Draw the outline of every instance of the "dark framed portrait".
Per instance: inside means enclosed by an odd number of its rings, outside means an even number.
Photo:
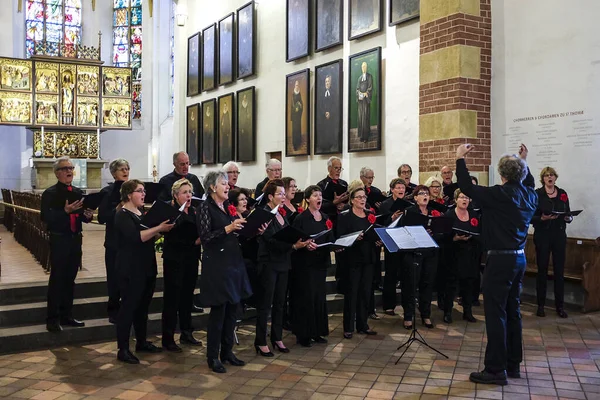
[[[349,75],[348,128],[348,152],[376,150],[381,150],[381,46],[353,55],[349,57]]]
[[[202,30],[202,76],[201,91],[213,90],[216,86],[217,68],[218,67],[217,60],[216,24],[213,24]]]
[[[254,2],[253,0],[237,10],[236,26],[237,26],[236,32],[237,38],[236,42],[237,50],[237,75],[238,79],[248,77],[255,74],[255,64],[256,42],[255,36],[256,28],[256,16]]]
[[[236,136],[237,156],[236,160],[244,162],[252,161],[256,161],[256,139],[255,134],[256,130],[255,109],[255,87],[254,86],[237,91],[237,123]]]
[[[187,96],[190,97],[199,94],[200,90],[200,51],[201,53],[200,44],[200,33],[198,32],[188,38],[188,43],[187,56],[188,61],[187,70]]]
[[[286,0],[286,63],[303,57],[308,56],[310,43],[310,0]]]
[[[191,165],[199,164],[201,151],[201,144],[199,140],[200,114],[199,115],[200,104],[195,104],[187,107],[186,142],[186,151],[189,156],[189,161]]]
[[[230,93],[219,97],[218,98],[218,163],[225,163],[235,159],[234,121],[234,93]]]
[[[419,17],[420,13],[420,0],[389,0],[389,25],[391,26],[405,22]]]
[[[216,141],[217,137],[216,132],[216,99],[210,99],[201,103],[202,118],[201,153],[201,164],[214,164],[217,162],[216,153]]]
[[[234,37],[235,39],[234,30],[235,27],[234,20],[235,13],[232,13],[218,21],[219,43],[218,49],[219,53],[218,84],[223,85],[234,82],[234,52],[235,48]]]
[[[286,134],[285,138],[286,156],[298,156],[310,154],[310,69],[305,69],[286,76]]]
[[[317,52],[339,45],[343,43],[343,0],[316,0],[316,4],[315,11],[316,15],[315,34],[315,51]]]
[[[381,31],[382,29],[382,21],[383,9],[382,4],[383,0],[349,0],[348,25],[348,40],[352,40]]]
[[[314,121],[315,125],[314,138],[314,154],[329,154],[342,152],[343,134],[342,130],[343,98],[343,60],[340,59],[335,61],[317,66],[315,69],[315,112]]]

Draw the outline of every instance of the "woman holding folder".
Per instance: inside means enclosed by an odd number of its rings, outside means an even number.
[[[344,268],[346,272],[342,275],[347,279],[344,291],[344,310],[343,314],[344,338],[348,339],[352,338],[355,326],[358,333],[369,335],[377,335],[368,325],[367,319],[369,312],[369,302],[372,286],[372,279],[376,254],[376,247],[374,243],[364,239],[362,232],[353,245],[345,249],[340,253],[339,262],[336,268]],[[365,208],[367,197],[364,187],[356,187],[349,194],[351,208],[341,213],[338,217],[335,237],[339,237],[368,229],[375,221],[375,214]]]
[[[144,205],[145,194],[144,183],[138,180],[130,180],[123,183],[120,190],[121,196],[121,202],[117,209],[114,225],[117,247],[116,266],[121,296],[121,305],[117,317],[118,360],[131,364],[139,364],[139,359],[129,351],[129,337],[132,323],[134,327],[136,338],[136,352],[143,352],[156,353],[162,350],[146,340],[146,333],[147,329],[148,309],[154,293],[157,271],[157,265],[154,244],[156,235],[169,231],[175,226],[165,221],[154,227],[148,228],[142,224],[142,214],[140,210]]]
[[[291,267],[291,252],[304,248],[310,244],[310,240],[304,241],[300,239],[293,244],[280,240],[275,236],[278,232],[289,226],[283,204],[286,195],[284,183],[281,179],[268,180],[263,189],[268,202],[265,209],[271,211],[277,208],[278,212],[265,231],[258,239],[258,277],[260,292],[258,301],[255,343],[256,352],[265,357],[274,357],[267,344],[267,319],[271,311],[271,332],[270,337],[272,345],[283,353],[288,353],[289,349],[282,343],[283,306],[287,288],[288,274]]]
[[[292,269],[295,278],[291,281],[290,296],[292,313],[292,331],[296,335],[298,343],[304,347],[311,347],[313,341],[317,343],[328,343],[324,337],[329,335],[326,301],[326,281],[327,269],[330,264],[330,251],[326,246],[318,249],[316,243],[310,243],[306,248],[299,250],[292,260]],[[320,211],[322,204],[322,193],[320,187],[316,185],[311,185],[305,190],[304,195],[305,200],[308,204],[308,209],[298,215],[294,221],[293,226],[308,235],[318,234],[329,230],[329,233],[322,235],[316,240],[322,243],[332,241],[334,235],[331,231],[333,224],[324,213]]]
[[[162,320],[162,347],[171,352],[182,352],[181,348],[174,342],[174,335],[178,317],[181,333],[179,342],[197,346],[202,343],[195,339],[192,333],[192,325],[191,316],[193,300],[193,295],[198,277],[198,272],[200,252],[200,241],[196,224],[196,211],[191,205],[193,190],[191,182],[184,178],[175,182],[172,187],[172,206],[181,212],[173,229],[165,235],[163,253],[164,290]]]

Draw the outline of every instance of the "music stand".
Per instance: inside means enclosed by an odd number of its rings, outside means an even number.
[[[390,253],[400,251],[413,253],[413,286],[416,290],[417,284],[417,270],[423,255],[422,251],[440,248],[429,235],[423,226],[407,226],[400,228],[376,228],[376,232]],[[413,307],[412,328],[411,333],[405,343],[401,344],[396,350],[406,347],[395,363],[397,365],[400,360],[408,350],[412,343],[416,341],[446,358],[450,358],[440,351],[429,345],[417,329],[416,318],[416,301],[413,301]]]

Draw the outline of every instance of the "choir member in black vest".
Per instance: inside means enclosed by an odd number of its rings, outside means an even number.
[[[61,157],[54,162],[53,169],[58,182],[43,192],[41,202],[41,219],[46,225],[50,238],[50,255],[51,267],[47,298],[47,330],[51,332],[61,332],[63,326],[83,327],[84,323],[72,318],[73,294],[77,272],[81,264],[82,254],[82,222],[89,222],[93,216],[93,212],[87,209],[81,214],[80,212],[83,206],[83,200],[78,200],[69,202],[67,193],[71,192],[81,197],[83,193],[82,190],[72,185],[74,167],[68,157]]]
[[[335,224],[337,220],[338,213],[344,208],[348,200],[348,191],[340,194],[328,189],[329,185],[334,184],[341,185],[339,186],[348,188],[348,183],[340,178],[341,172],[343,171],[341,159],[332,155],[327,162],[328,176],[316,184],[321,188],[323,195],[323,200],[322,211],[327,214],[330,220]]]
[[[207,361],[210,369],[218,373],[226,373],[223,363],[229,362],[233,366],[242,366],[246,364],[232,353],[237,310],[241,300],[249,297],[252,293],[236,231],[242,229],[246,219],[238,217],[235,206],[229,204],[228,197],[229,187],[226,173],[222,171],[212,171],[207,173],[203,183],[209,196],[197,208],[197,221],[198,231],[202,246],[202,266],[200,282],[200,295],[202,304],[211,307],[207,330]]]
[[[255,198],[257,198],[263,193],[263,189],[266,184],[269,180],[276,179],[281,179],[282,173],[282,165],[280,161],[276,159],[269,159],[265,165],[267,177],[265,177],[262,181],[257,184],[255,191]]]
[[[165,185],[165,186],[158,199],[167,202],[172,200],[172,192],[171,188],[176,181],[184,178],[190,181],[193,187],[193,196],[200,198],[204,196],[204,189],[197,176],[189,172],[190,163],[188,154],[182,151],[173,154],[173,159],[174,171],[162,177],[158,182]]]
[[[231,191],[235,189],[239,189],[237,182],[239,178],[240,173],[239,166],[235,161],[229,161],[223,165],[223,170],[227,173],[229,189]]]
[[[330,264],[330,253],[329,249],[317,248],[316,243],[310,243],[306,248],[298,251],[292,259],[292,268],[294,278],[291,282],[291,291],[290,300],[292,307],[292,331],[296,335],[298,343],[305,347],[312,347],[312,341],[318,343],[328,343],[324,337],[329,335],[326,299],[326,281],[327,269]],[[294,220],[293,226],[307,234],[313,235],[333,228],[333,224],[324,213],[320,211],[322,204],[322,193],[319,186],[311,185],[305,190],[304,197],[309,207]],[[333,241],[333,232],[321,236],[319,242]]]
[[[425,250],[418,253],[414,252],[407,252],[404,258],[404,273],[402,279],[402,303],[404,311],[404,326],[407,330],[412,328],[413,313],[415,306],[415,294],[418,286],[419,294],[419,311],[423,325],[430,329],[435,328],[431,318],[431,307],[432,293],[435,282],[435,278],[438,261],[438,254],[437,249],[433,250]],[[428,207],[430,196],[430,192],[428,187],[424,185],[418,185],[413,192],[414,198],[416,205],[408,208],[404,211],[407,214],[412,212],[435,217],[441,216],[441,213]],[[417,288],[414,286],[416,281]]]
[[[403,179],[406,183],[406,192],[405,196],[412,198],[412,193],[416,187],[417,185],[413,183],[410,182],[412,175],[412,169],[410,165],[406,164],[403,164],[398,168],[397,173],[399,178]]]
[[[564,318],[569,317],[564,309],[564,269],[566,253],[566,224],[572,222],[573,216],[566,216],[552,215],[551,211],[564,212],[570,212],[569,199],[565,190],[555,185],[558,175],[554,168],[546,167],[540,172],[541,187],[536,190],[538,197],[538,205],[532,221],[534,228],[534,240],[538,272],[536,285],[538,310],[536,316],[545,317],[544,309],[546,297],[548,265],[552,253],[555,305],[556,311],[559,317]]]
[[[162,325],[162,347],[171,352],[182,352],[181,348],[173,340],[178,318],[181,333],[179,342],[198,346],[202,343],[195,339],[193,335],[191,316],[194,292],[198,276],[198,269],[201,250],[196,221],[196,214],[195,209],[191,207],[193,187],[187,179],[182,179],[175,182],[172,187],[172,206],[180,210],[183,205],[182,213],[177,220],[174,228],[169,232],[165,234],[163,252],[164,295],[163,300]]]
[[[446,265],[447,269],[444,294],[444,323],[452,323],[452,314],[453,302],[458,286],[462,300],[463,312],[463,319],[473,323],[477,321],[472,313],[473,293],[479,290],[479,272],[481,256],[481,247],[478,238],[467,232],[480,233],[480,217],[475,211],[469,208],[470,198],[457,189],[454,195],[455,207],[447,211],[446,216],[454,220],[453,226],[455,230],[452,237],[452,244],[447,250],[446,255],[448,259]]]
[[[383,288],[383,307],[385,314],[392,316],[396,315],[395,310],[397,303],[396,284],[400,280],[399,276],[403,265],[404,253],[400,252],[390,253],[385,249],[385,274]],[[386,226],[397,220],[404,213],[400,210],[391,213],[392,206],[397,199],[404,199],[406,188],[406,182],[400,178],[394,178],[389,184],[391,196],[382,203],[379,209],[380,215],[389,214],[383,224]]]
[[[355,326],[358,333],[370,335],[376,335],[375,331],[371,330],[367,322],[369,311],[369,301],[371,296],[373,267],[376,255],[376,247],[373,243],[363,239],[362,233],[355,243],[350,247],[344,249],[338,258],[337,268],[344,268],[347,281],[345,285],[343,318],[344,338],[348,339],[352,338]],[[364,230],[375,222],[375,214],[365,208],[367,195],[363,187],[357,187],[349,193],[351,208],[340,214],[336,226],[336,237]]]
[[[136,352],[158,353],[161,349],[147,341],[147,323],[149,306],[153,296],[156,281],[157,265],[154,245],[156,236],[160,233],[169,232],[174,226],[166,221],[155,227],[147,229],[141,223],[142,214],[140,210],[144,205],[145,191],[143,182],[134,179],[123,183],[121,187],[121,203],[116,212],[114,225],[117,241],[117,249],[116,266],[119,282],[119,288],[121,295],[121,305],[117,317],[118,360],[132,364],[139,364],[139,359],[129,351],[129,339],[131,327],[133,325],[136,337]]]
[[[260,294],[260,299],[258,300],[255,345],[256,352],[266,357],[274,356],[267,344],[267,322],[270,311],[271,314],[271,328],[270,339],[273,346],[283,353],[288,353],[289,349],[282,343],[283,307],[287,288],[288,276],[291,265],[291,253],[309,245],[310,240],[305,241],[299,240],[293,244],[278,240],[273,236],[278,232],[289,225],[283,203],[285,196],[284,182],[280,179],[275,179],[267,182],[263,189],[263,193],[267,198],[268,202],[265,208],[269,211],[278,208],[278,212],[265,231],[258,239],[259,246],[258,253],[258,266]]]
[[[120,297],[115,263],[117,250],[116,235],[114,231],[114,220],[117,206],[120,202],[120,188],[123,182],[127,181],[129,177],[130,166],[127,160],[120,158],[112,161],[108,167],[115,181],[102,189],[101,192],[106,192],[98,209],[98,223],[106,225],[104,246],[105,248],[105,262],[107,277],[108,299],[107,307],[109,322],[115,324],[120,304]]]

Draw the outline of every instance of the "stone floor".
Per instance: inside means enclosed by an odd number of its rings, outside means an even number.
[[[255,356],[252,346],[254,329],[252,325],[242,326],[239,335],[241,343],[235,349],[238,356],[249,363],[243,368],[228,367],[228,374],[215,374],[209,371],[205,361],[205,348],[197,349],[186,347],[182,354],[141,355],[142,365],[133,366],[116,362],[115,342],[60,348],[46,351],[0,356],[0,395],[6,398],[65,399],[260,399],[278,398],[293,399],[454,399],[600,399],[600,313],[583,315],[572,311],[570,319],[558,320],[549,309],[545,319],[535,317],[533,305],[523,305],[525,360],[522,366],[522,379],[513,380],[505,387],[474,384],[468,381],[469,372],[480,369],[485,346],[484,323],[469,324],[459,320],[460,314],[455,315],[456,322],[449,326],[440,323],[434,330],[421,329],[428,343],[448,354],[448,360],[422,347],[412,347],[396,366],[395,362],[400,354],[396,349],[407,337],[408,332],[401,328],[401,318],[385,316],[379,321],[372,321],[371,326],[380,333],[373,337],[357,335],[352,340],[342,340],[341,315],[331,315],[329,344],[306,349],[296,345],[292,335],[283,338],[292,350],[289,354],[277,354],[273,359]],[[477,317],[482,320],[482,310],[479,306],[476,310]],[[197,332],[197,337],[205,341],[205,332]],[[437,310],[433,316],[441,319]]]

